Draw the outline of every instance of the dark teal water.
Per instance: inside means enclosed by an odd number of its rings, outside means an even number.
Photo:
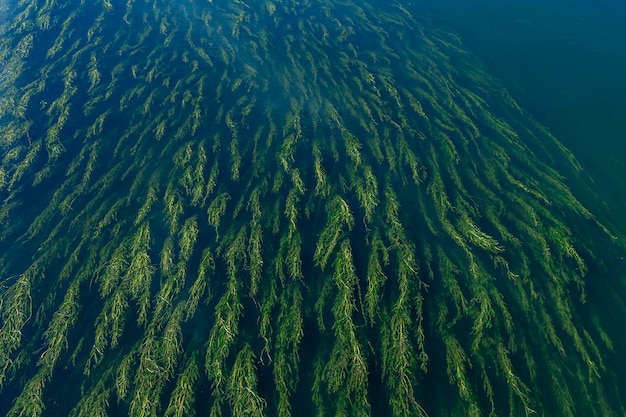
[[[623,246],[626,237],[626,2],[609,0],[593,1],[480,0],[466,1],[431,1],[428,6],[434,21],[455,31],[460,35],[465,46],[480,58],[491,74],[498,77],[518,102],[549,129],[576,157],[587,175],[567,182],[612,231]],[[592,295],[590,299],[595,308],[614,320],[605,324],[620,334],[626,312],[607,304],[602,287],[606,281],[602,273],[596,274],[592,271],[589,281]],[[611,267],[612,279],[624,282],[626,278],[626,259],[622,256]],[[624,369],[625,362],[618,356],[613,364],[615,370]],[[595,195],[588,196],[586,188],[589,184]],[[617,343],[626,343],[626,337]]]
[[[590,1],[484,0],[466,1],[444,0],[429,2],[428,7],[434,20],[459,33],[465,45],[487,65],[491,73],[501,79],[515,98],[540,121],[551,129],[558,139],[574,152],[603,201],[588,201],[596,210],[603,209],[610,222],[623,235],[626,225],[623,209],[626,202],[626,2],[612,0]],[[572,182],[570,186],[577,188],[579,184]]]

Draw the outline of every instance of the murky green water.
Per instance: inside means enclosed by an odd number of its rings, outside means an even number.
[[[609,40],[625,36],[619,25],[602,24],[594,39],[584,36],[598,22],[618,22],[619,4],[605,3],[599,9],[582,3],[567,13],[528,4],[479,2],[465,8],[450,2],[15,1],[0,9],[0,414],[17,416],[338,416],[624,415],[624,149],[620,141],[624,56]]]

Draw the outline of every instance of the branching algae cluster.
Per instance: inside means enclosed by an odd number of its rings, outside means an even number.
[[[610,232],[575,198],[562,177],[576,178],[578,167],[573,157],[478,65],[453,34],[428,22],[415,1],[285,0],[126,0],[22,0],[10,2],[0,33],[0,142],[0,295],[0,411],[10,416],[280,416],[581,416],[626,415],[622,400],[626,392],[612,361],[623,341],[589,297],[588,269],[601,270],[602,254],[617,250]],[[602,301],[623,313],[623,282],[599,272]]]

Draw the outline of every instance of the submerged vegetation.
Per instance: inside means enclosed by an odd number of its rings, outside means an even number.
[[[513,100],[467,53],[456,36],[426,21],[413,1],[213,1],[19,0],[0,29],[0,397],[0,411],[10,416],[186,416],[195,414],[216,416],[367,415],[420,416],[626,415],[614,352],[623,346],[619,330],[606,323],[609,308],[623,313],[623,282],[603,271],[603,257],[619,251],[612,236],[571,192],[564,177],[575,178],[579,167],[567,150]],[[601,285],[588,282],[591,275],[602,279]]]

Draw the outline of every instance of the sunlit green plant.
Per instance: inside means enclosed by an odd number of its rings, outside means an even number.
[[[612,236],[570,191],[562,175],[576,176],[580,168],[571,154],[513,100],[473,59],[456,36],[427,21],[414,2],[284,1],[221,2],[20,1],[1,29],[0,184],[0,388],[8,416],[62,415],[210,416],[371,415],[417,416],[554,415],[623,415],[622,389],[608,364],[618,337],[586,301],[589,264],[597,270],[601,242],[613,253]],[[606,282],[607,301],[624,311],[622,283]]]

